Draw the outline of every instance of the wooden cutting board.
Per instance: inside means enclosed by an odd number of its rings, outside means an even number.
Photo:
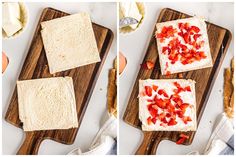
[[[101,62],[96,63],[69,70],[62,72],[57,73],[54,76],[49,73],[48,63],[46,57],[40,32],[41,30],[40,22],[68,15],[68,14],[51,8],[47,8],[43,10],[43,11],[36,29],[32,42],[23,66],[18,80],[26,80],[31,79],[52,77],[65,76],[69,76],[73,78],[73,82],[74,86],[76,101],[79,126],[80,126],[82,120],[90,98],[97,80],[100,72],[104,63],[112,42],[113,38],[113,34],[111,30],[97,24],[93,23],[93,28],[97,43],[98,49],[100,54]],[[73,129],[61,130],[41,131],[26,132],[26,137],[17,154],[37,154],[40,144],[44,139],[50,139],[65,144],[71,144],[74,142],[77,132],[79,128]],[[9,107],[5,116],[6,121],[18,127],[22,128],[22,124],[19,119],[17,93],[16,86],[10,102]]]
[[[211,23],[207,22],[207,28],[210,45],[211,53],[213,61],[213,67],[209,68],[191,71],[182,73],[184,79],[192,79],[196,81],[196,88],[197,110],[197,121],[199,125],[201,117],[212,89],[214,83],[225,55],[232,37],[231,33],[226,29]],[[147,78],[156,79],[163,79],[167,78],[171,79],[176,78],[180,78],[178,74],[174,74],[169,76],[162,76],[161,74],[158,55],[156,42],[155,35],[156,28],[154,28],[153,35],[151,39],[143,61],[144,64],[147,60],[151,60],[155,64],[155,68],[151,70],[140,69],[131,93],[126,110],[123,117],[124,121],[134,127],[141,129],[141,123],[139,119],[138,108],[138,99],[139,79],[149,79]],[[136,152],[136,154],[155,154],[159,143],[163,140],[170,140],[175,142],[178,140],[180,132],[157,131],[149,132],[143,132],[144,136],[143,141],[140,146]],[[167,8],[166,8],[161,11],[157,22],[163,22],[178,19],[190,17],[189,15]],[[185,141],[184,145],[189,145],[192,143],[195,133],[196,132],[186,132],[191,137]]]

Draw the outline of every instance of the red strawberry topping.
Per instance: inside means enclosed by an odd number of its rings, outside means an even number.
[[[161,42],[165,42],[163,41],[167,38],[173,37],[172,38],[167,45],[162,47],[162,52],[164,55],[168,55],[168,59],[169,59],[171,64],[175,64],[178,61],[184,65],[194,63],[192,62],[199,61],[206,58],[205,52],[201,52],[201,55],[197,50],[204,46],[204,41],[202,40],[200,41],[199,39],[202,35],[198,33],[201,31],[199,27],[192,25],[192,26],[188,23],[178,23],[179,32],[176,31],[178,30],[172,27],[174,26],[164,26],[161,31],[161,32],[156,34],[156,38],[160,39]],[[180,43],[182,42],[177,38],[177,36],[181,37],[184,41],[184,43]],[[188,48],[187,44],[188,45],[190,46]],[[167,70],[166,68],[165,71]]]
[[[178,144],[183,144],[186,140],[186,138],[182,137],[175,143]]]
[[[154,91],[157,91],[158,87],[159,86],[153,85],[152,87]]]
[[[165,90],[161,89],[159,91],[158,89],[158,94],[161,95],[163,95],[165,97],[169,97]]]
[[[142,67],[145,69],[149,69],[147,70],[153,69],[154,65],[155,64],[151,61],[146,61],[145,63],[141,64],[141,68]]]
[[[145,86],[145,89],[146,95],[150,97],[151,95],[152,97],[152,88],[149,86]]]

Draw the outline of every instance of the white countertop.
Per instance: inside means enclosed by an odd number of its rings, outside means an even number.
[[[144,21],[138,30],[130,34],[120,35],[120,51],[127,57],[128,63],[126,68],[119,80],[120,87],[119,90],[120,119],[119,130],[120,141],[119,146],[120,154],[134,154],[142,140],[142,132],[139,130],[132,127],[125,123],[122,119],[133,85],[139,70],[140,65],[143,59],[151,37],[157,17],[162,9],[169,7],[191,15],[196,15],[205,17],[208,21],[228,29],[233,33],[234,33],[233,3],[146,3],[146,13]],[[189,146],[177,145],[170,141],[162,141],[159,145],[157,152],[157,154],[186,154],[193,150],[197,150],[203,152],[204,149],[210,136],[215,119],[223,110],[223,69],[230,66],[230,60],[233,56],[233,40],[232,40],[213,88],[196,134],[193,143]]]
[[[3,51],[5,51],[7,55],[10,59],[10,63],[2,78],[2,89],[3,93],[2,108],[2,116],[4,120],[4,118],[10,99],[22,66],[32,40],[34,32],[43,8],[47,7],[51,7],[70,13],[75,13],[80,11],[84,11],[90,13],[93,22],[94,22],[109,28],[113,31],[114,35],[114,39],[109,53],[106,59],[106,61],[101,72],[93,93],[92,95],[82,122],[75,141],[73,145],[66,145],[62,144],[49,140],[43,141],[41,145],[39,150],[39,154],[66,154],[73,149],[79,147],[85,150],[89,146],[96,134],[99,129],[99,123],[102,116],[103,116],[106,109],[106,93],[108,77],[108,70],[112,67],[113,59],[115,58],[117,49],[116,38],[117,31],[116,26],[116,3],[44,3],[26,3],[29,11],[29,24],[27,28],[23,34],[16,39],[6,40],[2,41],[3,47]],[[3,154],[16,154],[16,153],[24,138],[23,130],[17,128],[3,120],[2,123],[2,150]]]

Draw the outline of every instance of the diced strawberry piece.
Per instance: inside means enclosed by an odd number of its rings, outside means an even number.
[[[156,118],[152,118],[151,120],[153,124],[155,124],[157,119]]]
[[[196,33],[199,33],[200,31],[200,29],[199,28],[195,26],[191,26],[190,31],[192,31]]]
[[[168,123],[165,117],[161,120],[163,123]]]
[[[178,88],[182,88],[180,84],[177,82],[172,83]]]
[[[158,118],[161,120],[163,120],[166,116],[164,112],[160,113],[162,114],[159,114]]]
[[[153,85],[152,87],[154,91],[157,91],[158,87],[159,86]]]
[[[152,123],[152,118],[149,116],[147,119],[148,126],[149,125],[153,124]]]
[[[152,69],[154,67],[154,63],[150,61],[148,61],[146,62],[147,68],[148,69]]]
[[[171,116],[170,112],[169,114],[168,112],[166,115],[167,118],[170,118]]]
[[[152,105],[152,107],[158,111],[158,107],[155,103],[155,105]]]
[[[146,95],[150,97],[151,95],[152,97],[152,88],[149,86],[145,86],[145,89]]]
[[[182,137],[175,143],[178,144],[183,144],[185,142],[186,138]]]
[[[168,123],[168,126],[172,126],[177,124],[177,123],[172,117]]]
[[[183,37],[185,42],[185,43],[189,43],[190,37],[188,33],[184,33]]]
[[[157,33],[156,36],[156,38],[163,38],[163,37],[162,33]]]
[[[201,58],[206,58],[207,57],[203,51],[200,51],[199,54]]]
[[[166,54],[166,51],[170,52],[168,51],[170,50],[169,47],[163,47],[162,49],[162,53],[165,54]]]
[[[169,112],[170,113],[174,113],[175,109],[175,106],[174,106],[170,104],[167,106],[168,113]]]
[[[166,107],[166,103],[161,99],[155,98],[154,96],[154,99],[156,103],[157,106],[163,109]]]
[[[189,135],[187,135],[183,133],[181,133],[179,137],[180,137],[184,138],[189,139]]]
[[[197,54],[193,57],[198,61],[202,60],[201,59],[201,56],[198,54]]]
[[[176,113],[177,114],[179,118],[183,118],[184,114],[181,110],[177,110]]]
[[[187,103],[183,103],[180,107],[181,110],[185,113],[185,112],[187,108],[188,106],[189,108],[189,104]]]
[[[171,73],[170,71],[166,71],[166,75],[168,76],[172,74]]]
[[[191,90],[190,86],[187,86],[183,89],[186,91],[192,92],[191,91]]]
[[[152,107],[149,108],[149,113],[150,113],[152,117],[157,117],[157,110]]]
[[[183,29],[184,27],[183,23],[178,23],[178,25],[179,29]]]
[[[180,46],[183,50],[187,50],[188,49],[186,45],[181,44]]]
[[[151,99],[147,99],[147,102],[153,102],[153,100]]]
[[[189,29],[189,23],[185,23],[184,25],[184,29],[187,30]]]
[[[188,64],[188,60],[187,59],[181,62],[184,66],[185,65]]]
[[[164,89],[160,89],[159,91],[158,89],[158,94],[160,95],[164,95],[163,96],[168,98],[169,97],[165,90]]]
[[[188,117],[183,117],[182,119],[185,124],[187,124],[187,122],[192,121],[191,117],[187,116]]]
[[[193,39],[196,41],[201,35],[202,34],[194,34]]]
[[[161,123],[160,126],[166,127],[166,124],[165,123]]]
[[[141,68],[142,67],[145,69],[149,69],[147,70],[153,69],[154,65],[155,64],[151,61],[146,61],[145,63],[141,64]]]
[[[162,43],[166,40],[163,38],[161,38],[160,41]]]

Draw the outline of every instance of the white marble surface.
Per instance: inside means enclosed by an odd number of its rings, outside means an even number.
[[[218,25],[226,28],[230,30],[233,34],[234,32],[233,3],[146,3],[146,13],[144,21],[140,28],[134,32],[130,34],[126,35],[120,35],[120,49],[124,54],[127,57],[128,63],[125,71],[120,78],[119,98],[120,110],[121,113],[119,117],[122,117],[127,104],[132,87],[137,75],[139,68],[140,64],[142,61],[149,43],[156,20],[162,8],[168,7],[193,15],[203,16],[209,21]],[[211,133],[213,124],[216,117],[219,114],[223,111],[223,100],[222,96],[223,80],[223,69],[229,66],[231,57],[233,56],[233,39],[226,55],[220,71],[216,80],[213,88],[206,108],[199,126],[194,140],[191,146],[179,146],[172,142],[168,141],[162,141],[159,145],[157,152],[157,154],[185,154],[191,151],[196,150],[203,152],[205,146]],[[121,118],[120,123],[120,142],[119,146],[120,150],[120,154],[134,154],[136,150],[141,142],[142,138],[142,134],[140,130],[134,128],[124,123]]]
[[[108,76],[108,69],[112,67],[112,62],[116,55],[117,46],[116,42],[116,36],[117,32],[116,27],[116,3],[26,3],[29,10],[30,21],[28,26],[26,30],[22,35],[15,39],[9,40],[5,40],[2,42],[4,50],[10,59],[10,63],[2,78],[2,82],[3,86],[2,89],[3,93],[2,108],[2,114],[3,120],[6,111],[14,88],[29,47],[37,24],[41,13],[44,7],[52,7],[70,13],[75,13],[80,11],[84,11],[90,13],[93,22],[100,24],[109,28],[114,32],[114,40],[107,58],[99,77],[83,120],[75,141],[73,145],[66,145],[62,144],[49,140],[43,141],[39,150],[39,154],[65,154],[75,148],[80,147],[84,150],[88,147],[92,140],[95,136],[99,128],[100,119],[103,115],[106,108],[106,91]],[[11,125],[4,120],[2,122],[2,150],[3,154],[15,154],[23,140],[24,136],[23,131]]]

